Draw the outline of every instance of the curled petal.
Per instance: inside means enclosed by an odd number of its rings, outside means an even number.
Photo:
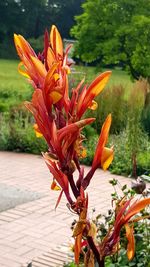
[[[79,119],[83,115],[87,108],[91,106],[92,104],[93,99],[97,96],[98,96],[105,86],[111,74],[111,71],[107,71],[99,75],[91,84],[86,91],[86,88],[83,89],[78,100],[79,103],[78,104],[77,112]]]
[[[111,114],[109,114],[106,119],[102,127],[101,132],[97,146],[95,153],[94,159],[92,165],[93,168],[97,168],[99,166],[99,162],[101,162],[101,159],[103,165],[106,159],[106,155],[108,156],[108,151],[106,154],[106,149],[105,151],[104,149],[105,145],[107,142],[109,132],[111,124],[112,118],[111,119]],[[109,160],[108,163],[106,164],[105,164],[104,168],[108,166]],[[102,154],[103,153],[103,159],[103,161],[102,158]],[[112,155],[110,159],[111,161],[112,157]],[[103,152],[104,150],[104,152],[104,154]],[[109,157],[107,158],[109,159]]]
[[[109,78],[111,74],[111,71],[107,71],[103,73],[98,76],[91,84],[88,89],[88,93],[92,94],[90,95],[94,94],[92,95],[97,96],[103,89],[107,83]]]
[[[35,69],[43,79],[44,77],[45,79],[47,72],[44,65],[38,58],[31,56],[31,59]]]
[[[125,217],[124,218],[124,223],[128,222],[132,216],[133,216],[142,210],[148,205],[150,205],[150,198],[147,198],[143,199],[139,201],[135,201],[130,207],[126,213]]]
[[[104,147],[102,154],[101,161],[101,165],[104,171],[107,170],[107,169],[112,162],[114,157],[114,152],[112,148],[111,149]]]
[[[125,227],[126,233],[126,237],[128,241],[127,248],[127,256],[129,260],[132,260],[134,256],[135,250],[135,244],[134,233],[133,235],[134,231],[133,226],[131,228],[128,223],[127,225],[126,223]]]
[[[92,103],[87,107],[92,110],[96,110],[98,107],[98,105],[96,101],[92,100]]]
[[[50,47],[48,47],[47,54],[47,63],[49,68],[53,67],[52,66],[56,61],[55,55],[53,51]]]
[[[34,51],[30,45],[24,38],[24,37],[20,35],[14,34],[14,40],[15,46],[19,56],[20,56],[20,59],[24,53],[26,57],[32,56],[37,57]]]
[[[49,95],[51,99],[53,104],[55,104],[62,98],[62,94],[60,94],[60,93],[56,91],[52,91]]]
[[[33,127],[37,138],[39,138],[43,137],[43,135],[40,131],[37,124],[34,124]]]
[[[25,77],[30,79],[30,77],[27,71],[22,69],[21,67],[24,65],[22,61],[18,64],[18,71],[21,75],[25,76]]]
[[[54,179],[51,185],[51,190],[57,191],[61,190],[60,186],[58,185],[57,184],[55,180]]]

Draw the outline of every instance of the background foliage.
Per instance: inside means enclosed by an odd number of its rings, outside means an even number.
[[[102,0],[86,0],[82,6],[83,8],[83,13],[76,17],[76,25],[72,27],[71,33],[78,41],[76,48],[76,55],[86,62],[90,62],[94,61],[101,65],[119,65],[128,70],[128,71],[133,78],[138,79],[141,77],[150,77],[150,48],[149,44],[150,34],[150,20],[149,16],[150,8],[150,2],[146,0],[132,1],[126,0],[119,0],[115,1],[109,0],[106,1]]]
[[[41,36],[42,36],[45,29],[46,28],[50,29],[51,25],[54,24],[58,27],[63,37],[64,38],[68,38],[70,29],[74,22],[74,16],[81,13],[81,5],[83,2],[83,0],[36,0],[4,0],[0,2],[0,58],[12,58],[16,57],[16,54],[13,43],[13,36],[14,32],[21,34],[27,38],[31,38],[36,39]]]

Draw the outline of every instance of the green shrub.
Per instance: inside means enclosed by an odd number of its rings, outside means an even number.
[[[36,38],[30,38],[27,40],[30,44],[36,53],[38,54],[38,53],[43,51],[43,42],[44,36],[42,35],[43,36],[39,36],[39,37],[35,39]]]
[[[145,174],[149,175],[150,173],[150,143],[149,146],[147,150],[147,151],[140,152],[137,158],[138,173],[141,174],[145,173]]]
[[[149,135],[150,137],[150,104],[144,108],[142,112],[142,115],[141,122],[145,130]]]
[[[112,114],[112,118],[111,133],[116,134],[120,133],[126,126],[127,118],[128,104],[126,99],[125,98],[125,88],[121,85],[120,85],[113,86],[105,89],[100,95],[97,99],[98,107],[96,114],[96,121],[98,121],[98,123],[96,126],[97,129],[100,129],[104,121],[104,117],[105,119],[110,112]]]
[[[1,113],[0,114],[0,150],[7,150],[8,141],[9,135],[9,129],[8,118],[9,116],[6,112],[5,115]]]
[[[109,145],[114,145],[114,149],[115,153],[113,162],[112,163],[109,168],[112,173],[120,175],[131,175],[132,173],[132,156],[131,158],[132,152],[132,148],[130,145],[128,138],[129,138],[129,134],[128,129],[127,129],[118,135],[111,135],[110,138]],[[148,140],[147,134],[141,131],[139,137],[138,135],[139,144],[140,142],[140,147],[138,148],[137,159],[137,175],[140,175],[144,173],[149,171],[150,167],[150,155],[149,150],[150,152],[150,143]]]
[[[127,143],[127,133],[128,132],[124,131],[118,135],[114,135],[110,136],[110,140],[109,143],[110,145],[114,145],[114,149],[115,153],[113,162],[112,163],[109,168],[112,173],[120,175],[127,175],[131,174],[132,166],[132,164],[130,156],[130,150]]]
[[[43,151],[47,151],[47,147],[45,142],[43,138],[37,138],[34,132],[33,128],[33,124],[31,121],[31,117],[30,117],[28,112],[24,110],[24,111],[21,110],[16,113],[13,113],[13,111],[9,114],[1,114],[0,135],[0,150],[5,150],[23,152],[31,153],[36,154],[40,154],[42,150]]]

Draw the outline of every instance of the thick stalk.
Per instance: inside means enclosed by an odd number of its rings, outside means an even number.
[[[80,193],[76,186],[74,181],[73,176],[72,174],[69,174],[68,177],[69,182],[73,193],[76,199],[77,199],[77,198],[80,194]]]
[[[99,251],[98,250],[94,243],[93,238],[90,236],[88,236],[87,239],[89,245],[92,250],[95,257],[99,266],[100,267],[104,267],[105,266],[104,259],[101,260],[100,257]]]
[[[92,168],[90,170],[84,179],[83,178],[82,184],[81,184],[84,189],[85,190],[88,186],[90,182],[90,181],[92,178],[95,172],[95,170],[96,169]]]

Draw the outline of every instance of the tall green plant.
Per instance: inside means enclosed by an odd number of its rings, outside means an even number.
[[[137,82],[136,82],[134,87],[132,88],[131,93],[129,97],[129,107],[128,118],[127,127],[128,145],[130,149],[130,155],[132,159],[132,173],[133,177],[137,178],[137,155],[140,150],[141,146],[141,142],[143,142],[143,131],[141,125],[141,116],[145,101],[146,90],[144,81],[139,81]]]
[[[97,122],[98,122],[97,126],[98,130],[102,125],[102,118],[104,117],[110,112],[112,113],[113,121],[113,123],[111,127],[111,133],[116,134],[120,133],[126,126],[127,119],[127,115],[128,105],[127,101],[125,97],[125,89],[121,84],[119,85],[115,85],[106,89],[106,90],[102,92],[102,93],[98,98],[98,108],[96,114]]]

